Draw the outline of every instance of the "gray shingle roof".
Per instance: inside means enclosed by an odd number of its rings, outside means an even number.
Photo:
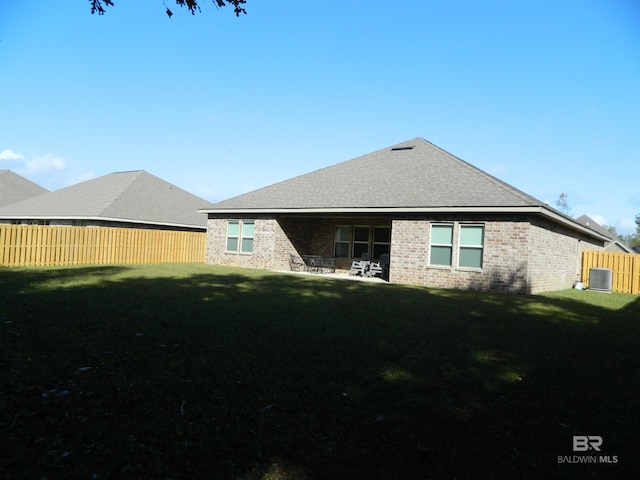
[[[619,241],[615,235],[610,232],[605,228],[597,222],[587,215],[582,215],[575,219],[576,222],[601,235],[608,239],[605,249],[607,249],[611,246],[615,244],[618,250],[628,253],[634,253],[634,251],[626,245]]]
[[[614,235],[590,217],[586,215],[582,215],[576,219],[576,223],[577,222],[593,230],[610,239],[615,239]]]
[[[543,206],[542,202],[505,183],[421,138],[411,140],[389,147],[288,180],[214,204],[212,208],[217,211],[244,209],[292,209],[391,208],[498,207],[512,207]]]
[[[9,170],[0,170],[0,207],[13,204],[27,199],[41,195],[48,192],[48,190]]]
[[[206,217],[197,211],[212,205],[209,202],[144,171],[135,171],[114,173],[20,202],[0,209],[0,218],[39,219],[81,219],[104,220],[172,226],[206,227]]]

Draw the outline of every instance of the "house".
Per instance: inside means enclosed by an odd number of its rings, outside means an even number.
[[[608,238],[604,248],[605,251],[625,253],[636,253],[631,249],[617,239],[615,235],[610,232],[590,217],[586,215],[582,215],[575,220],[590,229],[595,231]]]
[[[212,264],[279,270],[289,268],[290,255],[313,254],[336,258],[337,269],[347,271],[352,261],[366,251],[376,258],[383,253],[390,253],[389,282],[436,287],[531,293],[569,288],[579,279],[582,249],[604,249],[607,237],[579,223],[558,211],[421,138],[416,138],[368,154],[217,203],[200,211],[208,216],[206,262]]]
[[[48,190],[15,173],[10,170],[0,170],[0,207],[13,204],[48,192]]]
[[[117,172],[5,206],[0,207],[0,223],[55,225],[100,226],[193,231],[204,231],[206,227],[206,218],[197,210],[212,204],[203,199],[171,184],[142,170],[125,172]]]

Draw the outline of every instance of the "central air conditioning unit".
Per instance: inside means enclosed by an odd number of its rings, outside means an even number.
[[[609,293],[611,293],[612,289],[612,270],[604,268],[591,268],[589,275],[589,284],[588,288],[591,290]]]

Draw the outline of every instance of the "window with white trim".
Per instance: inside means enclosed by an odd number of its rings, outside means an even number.
[[[373,244],[372,259],[379,259],[382,254],[390,254],[391,227],[385,226],[375,226],[373,236]]]
[[[482,268],[484,241],[484,225],[460,225],[459,238],[459,246],[458,267]]]
[[[336,226],[335,233],[335,246],[334,253],[335,257],[348,258],[350,249],[351,241],[351,233],[352,229],[351,226],[343,226]]]
[[[370,233],[372,229],[368,226],[355,226],[354,229],[353,241],[352,258],[361,258],[364,253],[369,253]]]
[[[337,258],[361,258],[363,254],[369,253],[372,259],[379,259],[380,254],[390,254],[391,232],[391,226],[339,225],[335,226],[334,249],[334,256]]]
[[[241,253],[250,253],[253,251],[254,233],[254,221],[242,221],[241,238]]]
[[[252,253],[253,249],[254,233],[254,220],[248,220],[242,221],[234,220],[227,221],[226,251],[234,253]]]
[[[430,265],[452,266],[453,237],[453,224],[431,224],[430,257]]]

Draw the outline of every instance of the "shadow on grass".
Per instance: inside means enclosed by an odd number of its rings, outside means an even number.
[[[640,371],[638,340],[639,300],[617,310],[589,304],[573,297],[496,295],[342,281],[202,266],[145,266],[0,270],[0,437],[2,478],[237,478],[241,479],[430,478],[617,478],[637,470],[639,421],[637,411]],[[602,435],[602,455],[616,456],[616,464],[558,464],[558,457],[583,454],[572,450],[572,435]]]

